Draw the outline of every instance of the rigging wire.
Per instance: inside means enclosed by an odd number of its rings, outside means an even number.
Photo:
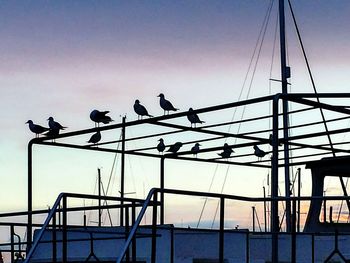
[[[292,6],[290,0],[288,0],[288,3],[289,7],[293,20],[298,38],[302,51],[307,68],[312,85],[315,94],[318,94],[316,88],[310,65],[308,59],[306,55],[305,49],[302,41],[301,36],[296,20]],[[332,150],[333,157],[337,157],[336,156],[331,138],[324,114],[323,110],[320,106],[320,112],[322,119],[324,123],[324,127],[327,134],[327,139],[328,137],[329,144]],[[343,177],[339,177],[342,189],[345,196],[348,196],[345,184],[344,185]],[[350,201],[347,199],[346,201],[348,209],[350,210]],[[320,98],[316,97],[317,102],[320,103]]]
[[[259,59],[262,45],[265,36],[266,30],[274,0],[270,0],[270,3],[267,9],[261,28],[259,32],[258,38],[255,45],[254,49],[253,54],[251,57],[247,71],[240,91],[239,96],[237,101],[240,101],[242,99],[243,93],[244,88],[248,79],[248,77],[252,67],[255,55],[256,55],[257,51],[259,51],[259,53],[257,57],[257,61]],[[207,198],[206,198],[202,208],[201,213],[199,219],[197,223],[197,229],[198,227],[203,214],[203,212],[207,203]],[[215,170],[208,192],[210,192],[216,175],[218,165],[217,163]],[[233,120],[237,112],[237,107],[235,107],[231,120],[231,123]],[[255,66],[253,72],[252,78],[254,78],[257,63],[256,61]],[[224,182],[226,182],[226,178],[229,170],[229,165],[226,171],[226,173]],[[250,81],[249,89],[247,97],[248,96],[249,96],[251,85],[252,87],[252,81]],[[231,124],[228,129],[228,131],[230,131],[232,126]],[[242,114],[241,119],[244,118]],[[225,138],[225,143],[227,140],[227,138]],[[214,219],[215,221],[215,217],[214,215]],[[260,43],[260,48],[259,46]],[[224,185],[222,188],[223,189]],[[216,210],[218,209],[217,207]]]

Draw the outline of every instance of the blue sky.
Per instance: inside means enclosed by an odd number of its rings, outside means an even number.
[[[162,115],[156,96],[162,91],[182,110],[236,101],[238,96],[269,1],[212,1],[208,0],[178,1],[0,1],[0,66],[1,104],[0,171],[1,177],[0,212],[11,210],[22,210],[26,208],[26,166],[27,142],[33,137],[24,123],[29,119],[44,126],[47,118],[51,115],[71,130],[94,127],[88,117],[92,109],[110,110],[115,121],[120,121],[120,115],[127,114],[129,120],[137,119],[131,107],[135,99],[140,99],[153,115]],[[349,80],[350,41],[349,26],[350,2],[345,0],[329,1],[292,1],[319,90],[325,92],[348,92]],[[114,156],[99,157],[61,150],[54,151],[38,147],[35,161],[36,191],[35,207],[41,208],[51,204],[59,191],[78,191],[93,192],[97,167],[103,166],[107,175]],[[276,8],[274,9],[250,98],[268,94],[268,83]],[[288,37],[289,52],[295,91],[311,92],[294,33],[289,30]],[[138,187],[129,181],[129,190],[138,190],[138,198],[143,196],[143,183],[147,188],[157,185],[157,164],[137,160],[138,165],[133,171]],[[234,180],[227,192],[233,194],[244,194],[251,188],[251,195],[257,195],[264,177],[260,176],[256,181],[252,179],[248,181]],[[202,171],[207,173],[204,180],[196,184],[197,190],[207,190],[214,168],[203,166]],[[189,188],[198,182],[198,178],[186,185],[187,178],[181,180],[171,180],[170,187]],[[148,180],[135,176],[144,170],[146,166]],[[276,59],[273,74],[276,79],[280,76]],[[76,174],[84,174],[84,184],[80,184],[82,179]],[[214,191],[220,191],[222,178]],[[48,188],[48,184],[57,184],[55,189]],[[279,86],[273,86],[273,92],[279,92]],[[171,173],[177,174],[175,165]]]

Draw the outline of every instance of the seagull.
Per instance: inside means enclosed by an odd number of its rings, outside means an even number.
[[[232,153],[234,152],[230,146],[226,143],[225,143],[223,147],[223,152],[219,153],[218,155],[219,155],[223,158],[230,158],[231,154]]]
[[[50,129],[49,133],[51,130],[52,132],[52,134],[58,135],[60,130],[63,130],[68,127],[64,127],[59,123],[55,121],[54,121],[53,117],[49,117],[48,120],[50,122],[48,122]]]
[[[176,154],[178,151],[183,145],[181,142],[177,142],[173,145],[171,145],[167,151],[168,152],[172,152],[170,153]]]
[[[98,131],[92,135],[88,142],[88,143],[92,143],[94,144],[98,143],[101,139],[101,135],[100,131]]]
[[[105,115],[109,113],[109,111],[99,111],[95,109],[90,114],[90,119],[95,122],[95,127],[100,125],[99,124],[101,121],[103,124],[107,124],[113,121],[110,116]]]
[[[166,100],[164,95],[165,94],[161,93],[157,96],[160,97],[160,105],[161,107],[164,111],[164,115],[165,115],[167,111],[169,115],[169,111],[176,111],[180,109],[175,108],[170,101]]]
[[[136,98],[133,108],[134,106],[134,110],[138,115],[138,120],[140,116],[142,120],[143,115],[144,116],[153,117],[152,115],[148,114],[148,112],[146,108],[142,105],[141,105],[139,100],[137,99]]]
[[[202,146],[198,143],[195,143],[195,144],[191,149],[192,154],[197,157],[198,151],[199,153],[200,147],[198,146]]]
[[[255,145],[253,146],[254,150],[254,154],[258,157],[258,161],[259,159],[261,160],[267,153],[259,148],[257,145]]]
[[[165,150],[165,146],[164,141],[161,137],[158,141],[159,141],[159,144],[157,145],[157,149],[159,153],[161,153]]]
[[[201,121],[196,113],[193,112],[193,108],[189,108],[189,110],[187,114],[187,117],[188,119],[191,123],[191,128],[193,123],[194,125],[195,128],[196,126],[196,124],[199,123],[201,124],[205,122],[203,121]]]
[[[37,124],[34,124],[32,120],[29,120],[25,123],[28,124],[29,124],[29,128],[34,134],[35,132],[36,138],[39,137],[39,134],[43,133],[49,130],[50,129]]]

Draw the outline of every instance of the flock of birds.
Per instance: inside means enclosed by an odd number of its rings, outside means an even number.
[[[29,126],[30,131],[34,133],[38,138],[40,134],[50,137],[54,137],[58,135],[60,131],[68,128],[63,126],[52,117],[47,118],[48,123],[48,127],[44,127],[40,125],[36,124],[31,120],[29,120],[26,122]],[[103,111],[93,110],[90,114],[90,118],[95,124],[95,128],[99,127],[100,123],[108,124],[114,120],[108,115],[109,111]],[[164,112],[164,115],[172,111],[176,111],[180,109],[174,107],[170,101],[166,99],[163,93],[161,93],[157,96],[160,98],[159,103]],[[142,105],[138,99],[136,99],[133,107],[136,114],[138,115],[138,119],[142,119],[144,116],[149,117],[154,117],[149,114],[146,108]],[[191,127],[204,123],[194,111],[192,108],[189,108],[187,115],[187,118],[191,124]],[[217,154],[222,157],[220,158],[226,159],[230,158],[232,153],[234,153],[232,147],[225,143],[221,152]],[[176,142],[175,144],[169,146],[166,152],[176,155],[177,153],[184,144],[180,142]],[[100,141],[102,137],[99,130],[92,135],[88,141],[90,143],[96,144]],[[259,148],[257,145],[254,145],[254,153],[258,158],[258,160],[264,157],[267,153]],[[160,138],[157,147],[158,152],[162,154],[165,151],[166,147],[162,138]],[[191,153],[195,156],[200,152],[200,143],[196,143],[191,149]]]

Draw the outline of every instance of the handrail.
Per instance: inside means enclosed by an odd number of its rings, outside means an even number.
[[[63,211],[62,209],[58,209],[60,203],[63,198],[68,198],[66,197],[75,198],[99,199],[100,198],[106,200],[118,201],[123,200],[129,202],[137,202],[141,203],[145,201],[143,199],[129,198],[125,198],[106,196],[99,196],[86,194],[66,193],[60,193],[57,198],[46,219],[40,230],[40,231],[29,252],[24,262],[28,263],[31,258],[41,239],[45,231],[54,215],[57,211]],[[66,213],[67,212],[71,209],[66,209]]]
[[[262,197],[250,197],[231,195],[214,193],[191,191],[170,189],[152,188],[148,194],[146,199],[138,216],[131,229],[123,247],[115,263],[121,263],[131,243],[135,236],[137,230],[142,220],[147,208],[150,204],[152,198],[154,194],[163,193],[184,195],[197,196],[202,196],[214,198],[235,200],[253,202],[261,202],[284,201],[288,200],[293,201],[299,201],[324,200],[342,200],[346,199],[350,200],[350,196],[315,196],[293,197],[279,197],[275,198],[271,197],[266,198]]]
[[[40,231],[37,238],[34,242],[33,245],[30,250],[26,257],[25,262],[26,263],[28,263],[32,256],[35,250],[39,243],[39,242],[43,235],[46,228],[51,220],[53,216],[56,212],[56,210],[58,207],[60,203],[62,198],[65,197],[66,194],[65,193],[61,193],[57,198],[48,216],[45,221],[43,226]]]

